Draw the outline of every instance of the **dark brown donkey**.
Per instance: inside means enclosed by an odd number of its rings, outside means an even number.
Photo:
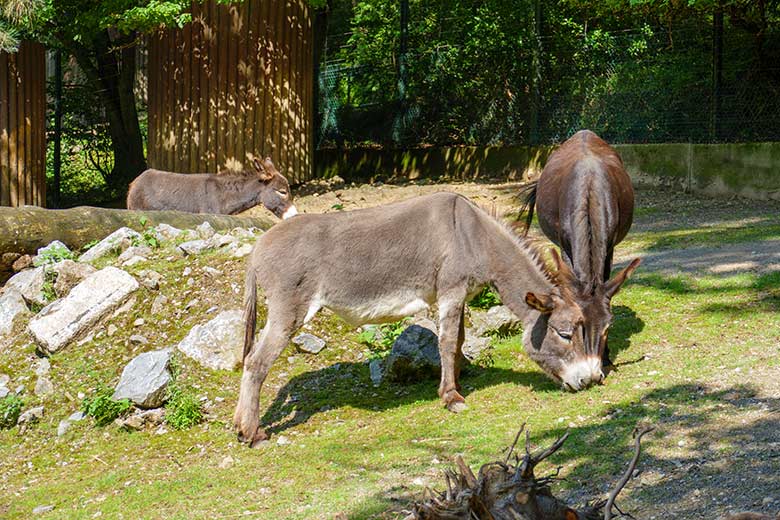
[[[439,316],[439,345],[442,368],[441,380],[438,393],[449,410],[456,412],[465,408],[464,399],[458,391],[458,362],[464,337],[464,303],[488,283],[494,285],[502,300],[523,322],[525,349],[549,376],[568,388],[578,389],[601,374],[590,371],[581,335],[575,334],[583,322],[582,312],[569,293],[558,286],[528,241],[513,234],[508,228],[462,196],[450,193],[438,193],[388,205],[354,211],[300,216],[279,223],[258,239],[248,262],[245,292],[245,321],[244,365],[239,398],[233,419],[241,440],[253,444],[268,437],[259,425],[259,392],[271,366],[289,342],[292,334],[322,308],[328,308],[352,324],[387,322],[413,314],[437,303]],[[264,288],[268,318],[255,346],[257,286]],[[556,263],[564,265],[556,254]]]
[[[564,269],[561,278],[575,297],[585,316],[584,341],[592,363],[607,366],[611,365],[607,343],[608,330],[612,320],[611,299],[641,261],[637,258],[610,280],[614,247],[625,238],[632,224],[634,194],[631,181],[617,152],[594,133],[583,129],[563,143],[550,157],[538,181],[530,189],[524,206],[527,210],[526,233],[530,226],[536,205],[541,230],[550,240],[561,247],[564,259],[569,269]]]
[[[278,217],[286,219],[298,213],[293,205],[288,181],[275,167],[270,158],[266,158],[262,161],[253,159],[254,170],[233,173],[207,174],[182,174],[150,169],[146,170],[130,184],[127,199],[127,208],[133,210],[175,210],[195,213],[234,214],[244,211],[261,203]]]

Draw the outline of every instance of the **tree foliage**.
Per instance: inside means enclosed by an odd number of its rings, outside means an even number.
[[[402,118],[407,133],[400,144],[502,144],[559,141],[582,127],[592,127],[612,140],[639,141],[751,139],[774,135],[771,128],[780,116],[776,93],[780,88],[780,78],[773,63],[780,59],[780,19],[777,0],[559,0],[551,3],[540,0],[409,0],[408,49],[405,78],[400,72],[400,21],[398,4],[376,0],[332,1],[328,45],[320,88],[323,98],[320,106],[325,116],[320,143],[357,144],[368,141],[388,144],[391,124]],[[725,17],[722,91],[724,134],[714,135],[711,127],[713,100],[713,17],[719,8]],[[404,94],[398,87],[404,81]]]

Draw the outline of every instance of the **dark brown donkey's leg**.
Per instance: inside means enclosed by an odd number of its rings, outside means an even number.
[[[269,437],[259,425],[259,393],[262,385],[273,363],[288,344],[291,336],[299,326],[300,322],[294,310],[285,312],[273,310],[269,304],[269,317],[265,327],[260,334],[260,340],[245,357],[239,397],[234,416],[234,424],[238,431],[239,441],[248,443],[252,447]]]
[[[439,394],[448,409],[453,412],[460,412],[467,408],[464,398],[458,393],[458,368],[462,342],[461,333],[463,316],[464,298],[449,298],[445,299],[439,298],[439,348],[442,372]]]

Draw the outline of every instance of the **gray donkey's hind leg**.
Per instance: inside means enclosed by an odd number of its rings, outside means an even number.
[[[239,441],[248,443],[252,447],[256,446],[260,441],[266,440],[268,436],[259,424],[259,393],[262,385],[273,363],[289,343],[291,335],[301,326],[302,320],[295,311],[278,311],[269,305],[269,316],[258,343],[252,348],[245,358],[238,403],[234,415],[234,423],[238,431]]]

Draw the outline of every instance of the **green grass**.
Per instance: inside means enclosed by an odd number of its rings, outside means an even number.
[[[422,495],[425,485],[442,489],[441,471],[460,453],[473,468],[500,457],[522,423],[527,423],[535,444],[548,443],[568,428],[572,433],[566,445],[545,467],[561,466],[566,481],[555,485],[556,490],[586,489],[591,497],[613,482],[630,458],[631,431],[638,420],[656,423],[660,431],[648,438],[640,467],[652,469],[686,453],[677,444],[681,429],[695,429],[692,449],[713,449],[725,456],[737,449],[722,420],[739,407],[729,395],[755,395],[757,382],[740,374],[780,367],[780,273],[721,276],[670,276],[638,271],[612,303],[616,318],[609,339],[619,370],[609,375],[605,384],[574,395],[561,390],[523,353],[519,335],[495,339],[491,366],[469,367],[460,378],[469,409],[457,416],[446,411],[438,400],[435,379],[404,386],[388,384],[372,387],[365,348],[355,330],[327,312],[314,319],[311,332],[326,338],[329,346],[318,355],[300,354],[290,346],[275,363],[261,393],[261,415],[272,436],[270,443],[254,451],[239,445],[230,425],[241,373],[205,370],[183,357],[178,379],[198,404],[203,396],[210,401],[206,420],[185,430],[126,432],[112,426],[97,429],[92,421],[78,422],[64,437],[56,437],[57,423],[78,408],[77,393],[91,395],[101,383],[114,385],[125,364],[141,351],[175,345],[194,324],[205,321],[208,307],[241,308],[242,261],[211,252],[193,259],[172,258],[164,247],[139,269],[155,268],[166,278],[160,289],[172,301],[160,316],[149,311],[156,292],[140,288],[134,309],[105,322],[91,342],[71,346],[52,357],[51,377],[58,391],[45,399],[32,395],[34,348],[22,326],[15,331],[13,343],[0,352],[0,372],[25,381],[25,408],[45,404],[45,418],[21,437],[16,428],[0,431],[0,496],[14,498],[0,504],[0,517],[27,518],[36,505],[55,505],[46,518],[88,518],[100,512],[105,517],[208,518],[249,513],[248,517],[274,519],[377,518],[389,511],[398,511]],[[651,490],[641,487],[625,492],[632,500],[649,502]],[[134,332],[146,335],[152,343],[141,347],[126,341]],[[199,271],[205,265],[217,266],[225,275],[214,279]],[[695,245],[710,235],[680,232]],[[193,267],[194,287],[180,274],[185,266]],[[100,333],[111,322],[119,329],[112,338]],[[139,316],[147,322],[139,329],[131,325]],[[219,467],[227,455],[234,459],[230,467]],[[292,442],[288,445],[275,444],[282,434]],[[200,301],[185,312],[184,305],[195,298]],[[646,248],[658,242],[648,238]]]
[[[694,247],[698,246],[713,247],[757,241],[780,240],[780,223],[773,223],[761,222],[749,225],[725,222],[714,225],[693,229],[664,230],[633,233],[621,244],[620,248],[641,249],[652,251]]]

